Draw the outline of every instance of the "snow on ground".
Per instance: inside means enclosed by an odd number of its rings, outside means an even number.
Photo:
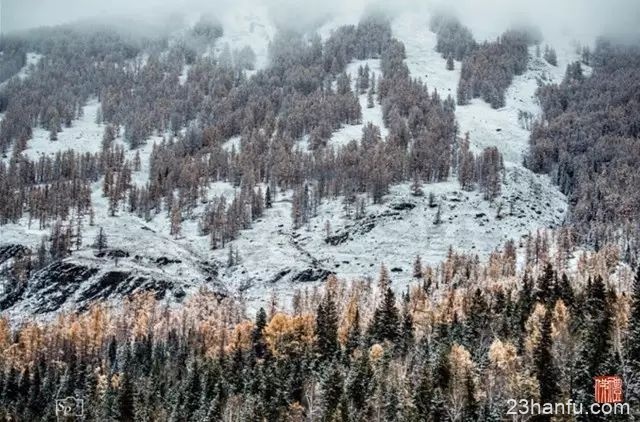
[[[449,246],[484,257],[509,238],[517,241],[529,232],[559,224],[565,218],[567,202],[546,176],[536,175],[522,167],[522,154],[526,151],[529,133],[518,124],[518,110],[540,113],[534,97],[538,77],[559,82],[572,53],[569,47],[558,49],[559,66],[555,68],[534,57],[527,72],[515,79],[506,96],[507,106],[495,111],[479,99],[455,110],[462,134],[469,131],[473,148],[477,151],[495,144],[504,155],[506,168],[502,195],[492,203],[484,200],[479,192],[462,192],[453,176],[448,182],[423,185],[424,197],[413,197],[407,184],[394,186],[382,205],[367,205],[365,217],[359,221],[346,217],[341,199],[325,200],[307,226],[293,231],[291,217],[291,192],[278,192],[270,209],[230,244],[239,254],[241,264],[226,268],[228,248],[210,251],[208,237],[198,235],[198,219],[207,205],[201,204],[187,215],[178,238],[169,235],[170,222],[165,210],[148,221],[120,210],[117,217],[111,217],[99,182],[95,184],[92,198],[96,211],[94,227],[85,223],[84,244],[69,260],[98,264],[90,245],[101,226],[108,234],[110,247],[123,249],[149,258],[164,257],[181,261],[161,268],[145,260],[121,259],[118,268],[162,279],[178,280],[194,289],[203,285],[246,297],[250,311],[263,306],[274,291],[286,304],[296,288],[313,287],[317,282],[295,283],[290,280],[292,275],[311,268],[327,269],[347,278],[375,276],[383,262],[391,269],[396,286],[400,289],[411,279],[411,265],[416,254],[421,254],[424,263],[436,264],[445,257]],[[393,33],[406,45],[407,63],[413,76],[419,77],[444,97],[449,94],[455,97],[460,65],[453,71],[446,71],[444,59],[434,51],[436,36],[428,30],[428,15],[402,14],[393,21]],[[46,131],[36,130],[26,153],[32,158],[70,148],[84,152],[98,152],[104,128],[94,122],[99,103],[92,101],[85,106],[83,117],[61,132],[58,141],[50,142]],[[226,32],[221,44],[228,43],[235,49],[249,44],[257,54],[259,67],[266,65],[268,40],[273,33],[263,10],[246,9],[222,20]],[[368,110],[364,93],[360,98],[363,114],[362,125],[344,125],[331,137],[330,144],[338,146],[359,138],[367,121],[378,125],[385,136],[380,105]],[[0,227],[0,244],[19,243],[32,247],[37,246],[50,229],[39,231],[36,222],[29,228],[26,221]],[[148,159],[154,144],[162,141],[162,136],[155,136],[139,149],[143,169],[133,174],[134,183],[143,184],[148,180]],[[223,195],[232,199],[236,188],[220,181],[209,187],[208,198]],[[350,63],[347,69],[354,82],[358,66],[366,64],[380,75],[378,59]],[[205,282],[203,263],[219,265],[219,273],[214,282]],[[325,241],[327,221],[332,235],[345,235],[345,240],[333,246]],[[432,191],[441,210],[442,224],[434,224],[437,207],[430,207],[427,200]],[[338,23],[334,18],[319,30],[324,38]],[[240,139],[236,137],[223,144],[225,149],[238,148]],[[101,260],[105,272],[117,264]],[[133,159],[135,151],[127,151],[128,158]]]
[[[241,140],[241,136],[235,136],[228,139],[228,140],[223,143],[222,147],[225,151],[230,152],[235,149],[236,152],[240,151]]]
[[[22,79],[27,78],[33,71],[33,70],[43,56],[40,54],[31,52],[26,54],[26,63],[24,67],[20,71],[17,76]]]
[[[507,240],[512,239],[519,240],[520,236],[541,227],[548,227],[561,223],[565,210],[564,198],[559,194],[545,199],[541,190],[537,197],[524,196],[530,193],[517,178],[517,174],[510,174],[504,187],[503,195],[493,203],[484,200],[480,192],[463,192],[456,181],[424,185],[425,196],[411,197],[409,184],[394,186],[383,205],[370,206],[366,217],[361,221],[346,219],[340,202],[329,202],[321,207],[313,226],[318,228],[307,234],[303,229],[301,242],[307,249],[315,251],[317,260],[329,263],[340,275],[351,277],[367,275],[376,276],[381,263],[400,269],[403,276],[411,277],[411,266],[416,255],[421,255],[425,263],[436,264],[445,258],[450,246],[461,252],[474,253],[484,257]],[[330,222],[331,231],[335,234],[350,233],[350,241],[334,246],[328,245],[325,241],[326,220]],[[434,193],[436,207],[429,206],[429,193]],[[439,207],[442,223],[434,224]]]
[[[98,101],[95,99],[88,102],[83,109],[83,116],[79,119],[73,121],[71,127],[62,127],[62,131],[58,133],[56,141],[51,141],[49,131],[39,127],[33,130],[33,137],[28,141],[28,145],[24,153],[30,160],[37,160],[42,154],[52,156],[57,152],[72,149],[79,153],[95,153],[100,151],[102,138],[104,131],[104,126],[100,124],[96,124],[96,116],[100,106]]]
[[[250,46],[256,56],[256,69],[263,69],[268,63],[268,49],[270,41],[274,37],[276,30],[269,18],[268,11],[266,5],[260,5],[254,2],[248,2],[245,0],[241,0],[227,10],[219,17],[223,27],[223,36],[217,40],[215,51],[218,56],[228,44],[231,51],[239,50],[246,46]]]
[[[520,165],[522,158],[528,147],[529,132],[518,123],[518,111],[529,112],[538,117],[540,110],[535,95],[539,79],[546,83],[559,83],[564,76],[567,64],[579,59],[570,40],[565,40],[556,45],[558,56],[558,66],[552,66],[534,55],[535,47],[531,48],[528,69],[524,74],[516,77],[506,93],[506,106],[496,110],[481,99],[472,99],[468,105],[456,107],[456,118],[459,124],[461,135],[469,131],[472,148],[478,151],[489,146],[497,146],[503,155],[506,165]],[[428,25],[430,19],[429,14],[403,13],[392,22],[392,29],[395,37],[404,43],[407,56],[406,62],[412,75],[421,78],[431,90],[436,89],[442,98],[451,95],[455,100],[457,86],[460,76],[461,63],[456,61],[453,72],[445,69],[445,61],[435,49],[437,38],[436,34],[430,31]],[[585,73],[589,74],[589,69],[585,68]]]
[[[26,55],[26,62],[25,64],[14,77],[19,77],[17,78],[24,79],[29,77],[34,70],[36,66],[43,56],[42,54],[32,52],[28,52]],[[7,81],[0,83],[1,88]]]
[[[83,217],[82,245],[78,251],[74,249],[72,255],[65,261],[91,268],[99,268],[99,272],[91,279],[95,281],[104,274],[114,271],[128,273],[148,279],[169,281],[174,284],[172,293],[176,294],[179,289],[190,294],[203,286],[220,293],[228,294],[227,288],[215,280],[205,280],[214,273],[215,262],[212,257],[207,236],[200,236],[198,229],[198,219],[204,212],[206,204],[199,204],[197,208],[191,211],[191,218],[184,221],[180,235],[176,237],[170,235],[170,223],[167,210],[152,216],[148,221],[120,208],[113,217],[109,211],[108,199],[102,196],[102,182],[93,183],[91,200],[95,210],[94,224],[90,226],[87,215]],[[20,244],[36,250],[42,240],[50,234],[50,227],[40,230],[35,220],[30,226],[26,217],[17,224],[9,224],[0,227],[0,245],[9,244]],[[117,260],[97,257],[92,244],[102,227],[105,233],[109,250],[123,251],[131,255]],[[25,300],[6,311],[6,316],[14,320],[34,313],[34,303],[30,300]],[[232,199],[236,189],[224,182],[216,182],[209,187],[208,194],[209,199],[223,195]],[[75,305],[75,301],[91,287],[92,283],[87,283],[73,294],[60,310],[71,310]],[[158,260],[167,260],[168,264],[157,265]],[[109,299],[117,301],[120,297],[114,296]],[[173,300],[171,295],[167,295],[169,302]],[[0,292],[3,290],[0,281]],[[71,220],[76,221],[74,216]]]
[[[364,10],[362,6],[353,1],[353,4],[346,4],[349,2],[345,2],[344,9],[339,13],[332,16],[317,29],[317,33],[323,41],[326,41],[331,35],[333,31],[340,27],[348,25],[357,25],[361,18]]]
[[[375,101],[373,108],[367,108],[367,93],[359,95],[359,99],[362,112],[362,123],[355,125],[344,125],[332,134],[328,144],[336,147],[346,145],[352,140],[360,141],[362,134],[362,130],[368,123],[372,123],[380,128],[381,135],[383,139],[388,135],[388,129],[383,125],[382,110],[380,104]],[[346,73],[350,76],[354,90],[356,90],[355,86],[359,67],[367,65],[371,72],[375,73],[376,77],[381,76],[380,63],[380,59],[370,59],[368,60],[357,60],[350,63],[346,69]]]
[[[186,64],[184,65],[178,80],[179,80],[180,85],[184,85],[188,78],[189,71],[191,67],[191,65]]]
[[[515,168],[506,174],[502,195],[492,203],[483,199],[481,192],[462,192],[457,181],[422,185],[424,196],[412,197],[408,183],[394,186],[382,205],[367,205],[366,216],[359,220],[347,217],[341,199],[324,201],[308,225],[297,230],[291,228],[291,205],[287,198],[281,198],[251,230],[243,231],[239,239],[232,242],[233,248],[237,248],[241,257],[241,264],[223,275],[233,286],[241,286],[251,310],[265,305],[270,298],[264,291],[274,291],[286,304],[295,289],[315,286],[319,283],[293,283],[285,276],[276,283],[271,283],[283,269],[295,269],[289,275],[315,266],[334,272],[340,277],[351,279],[376,276],[382,263],[393,271],[394,285],[401,291],[411,279],[413,259],[419,254],[425,264],[437,264],[445,258],[450,246],[458,251],[476,254],[483,259],[509,239],[522,242],[522,236],[537,230],[556,226],[562,223],[566,212],[566,198],[556,190],[548,190],[548,180],[537,178],[522,168]],[[433,193],[441,211],[442,224],[434,224],[438,207],[429,206],[429,193]],[[330,236],[345,235],[346,240],[336,245],[327,243],[327,221]],[[220,261],[225,259],[225,250],[215,254]]]
[[[485,257],[509,238],[521,242],[528,233],[562,224],[566,214],[567,200],[545,175],[536,175],[521,165],[528,146],[529,132],[517,121],[520,110],[538,117],[540,110],[534,95],[539,79],[546,83],[562,81],[567,64],[578,58],[570,43],[556,45],[559,62],[557,68],[536,57],[532,48],[529,67],[526,73],[516,77],[506,94],[506,106],[496,111],[479,98],[455,110],[461,133],[469,132],[473,149],[477,152],[488,146],[497,146],[503,155],[506,167],[501,197],[492,203],[484,200],[479,192],[461,192],[456,180],[423,186],[425,197],[411,197],[408,185],[395,186],[383,205],[369,206],[363,222],[356,222],[345,217],[341,200],[326,201],[320,206],[318,215],[304,228],[290,234],[292,256],[303,257],[295,263],[303,266],[315,263],[344,277],[350,278],[376,275],[380,264],[384,263],[395,269],[394,276],[401,288],[411,277],[411,265],[416,254],[420,254],[424,262],[434,264],[442,260],[450,247]],[[446,71],[444,59],[435,51],[436,35],[428,30],[429,15],[406,13],[395,18],[392,28],[395,35],[405,44],[407,55],[406,62],[413,76],[420,78],[443,97],[450,95],[455,98],[461,63],[456,61],[454,71]],[[246,268],[267,268],[262,253],[255,262],[251,252],[232,276],[236,283],[254,287],[248,289],[247,298],[267,299],[255,282],[255,274],[247,275]],[[339,145],[361,137],[362,125],[347,125],[333,134],[330,144]],[[237,248],[264,244],[264,234],[259,235],[252,231],[243,232]],[[367,110],[365,94],[363,106],[363,124],[369,121],[382,127],[380,106]],[[347,240],[334,247],[325,241],[327,221],[333,234],[348,234]],[[433,225],[437,209],[427,205],[429,191],[434,193],[441,208],[443,224]],[[287,298],[296,286],[284,281],[263,288],[278,291]],[[278,248],[285,247],[282,230],[290,226],[290,217],[278,224]],[[414,208],[395,212],[393,205],[409,202]],[[330,21],[319,31],[325,38],[334,26]],[[349,64],[348,71],[352,76],[364,61]],[[379,61],[369,60],[369,66],[379,72]],[[289,260],[280,265],[269,265],[274,269],[293,264]],[[279,209],[277,215],[281,220],[283,211]],[[255,288],[260,294],[252,294]]]

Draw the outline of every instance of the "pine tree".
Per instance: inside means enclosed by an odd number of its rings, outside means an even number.
[[[234,254],[233,248],[231,243],[229,243],[227,259],[227,267],[230,268],[234,266],[235,265]]]
[[[575,307],[575,295],[569,279],[565,273],[563,273],[559,283],[556,283],[556,291],[555,296],[563,301],[564,304],[570,307]]]
[[[360,346],[361,337],[360,318],[359,309],[356,304],[353,320],[348,332],[345,347],[345,354],[347,358],[351,356],[356,349]]]
[[[46,266],[48,261],[48,253],[45,240],[44,237],[41,241],[40,245],[37,252],[37,264],[38,268],[42,268]]]
[[[333,357],[338,349],[337,334],[338,320],[338,316],[335,302],[333,298],[333,294],[328,290],[324,298],[318,307],[316,317],[316,348],[321,358],[325,360]]]
[[[482,353],[483,347],[482,342],[488,338],[487,332],[488,328],[486,321],[490,319],[490,309],[484,294],[479,288],[476,288],[469,307],[468,313],[468,317],[465,322],[464,333],[464,343],[472,352],[475,357],[479,357],[476,353]]]
[[[558,372],[553,359],[552,348],[553,348],[552,329],[552,311],[547,307],[542,323],[540,339],[534,351],[534,361],[540,394],[540,401],[544,403],[553,403],[558,401],[560,392],[557,378]]]
[[[369,336],[372,340],[382,342],[386,340],[394,342],[398,339],[400,326],[400,322],[398,312],[396,305],[395,296],[391,287],[387,287],[382,300],[374,312],[373,319],[368,332]]]
[[[442,223],[441,210],[441,205],[438,205],[438,206],[435,217],[434,218],[433,224],[435,225],[439,225]]]
[[[272,208],[271,187],[270,189],[270,186],[267,186],[265,194],[265,201],[264,199],[265,207],[268,208]]]
[[[463,417],[465,422],[476,422],[479,418],[479,414],[478,403],[476,397],[476,388],[475,383],[473,377],[473,373],[468,369],[465,378],[466,396],[466,400],[464,410],[464,415]]]
[[[594,280],[587,285],[587,297],[584,309],[584,329],[582,334],[581,349],[575,365],[575,379],[573,395],[576,402],[594,402],[593,377],[600,375],[606,375],[619,373],[615,363],[615,355],[612,351],[612,339],[613,317],[611,307],[607,302],[607,295],[605,286],[601,276],[597,275]]]
[[[267,350],[266,345],[263,334],[263,331],[267,324],[267,315],[265,309],[261,307],[257,313],[255,327],[252,332],[252,347],[253,353],[256,358],[263,358],[265,355]]]
[[[523,332],[524,330],[525,324],[531,312],[534,302],[532,287],[532,282],[528,274],[526,272],[523,277],[522,284],[522,288],[518,297],[517,306],[518,311],[517,314],[518,320],[517,322],[519,327],[518,332]]]
[[[631,374],[640,374],[640,267],[639,265],[634,279],[631,294],[631,311],[628,324],[628,335],[626,345],[626,354],[629,364]],[[636,381],[636,385],[630,386],[629,391],[630,401],[637,405],[640,400],[640,382]]]
[[[555,49],[552,48],[547,45],[546,47],[545,45],[545,49],[543,57],[548,63],[554,66],[557,66],[557,57]]]
[[[451,54],[449,54],[446,61],[446,69],[449,71],[453,71],[454,69],[454,64],[453,55]]]
[[[390,285],[391,282],[388,270],[384,264],[381,264],[379,276],[378,281],[378,287],[381,293],[383,294]]]
[[[433,401],[433,390],[431,369],[426,362],[421,371],[417,387],[413,395],[413,401],[416,408],[416,415],[419,420],[429,420],[429,415],[431,414],[433,406],[432,399]]]
[[[388,385],[390,386],[383,385],[383,389],[382,396],[382,403],[384,411],[384,420],[391,422],[400,420],[401,410],[400,404],[398,399],[399,393],[397,389],[394,384]]]
[[[545,266],[544,272],[538,279],[536,296],[538,301],[550,307],[554,305],[555,299],[555,295],[554,280],[556,276],[552,266],[549,262]]]
[[[336,415],[343,400],[343,379],[340,368],[335,364],[329,367],[322,382],[321,389],[323,393],[322,406],[322,420],[331,421]]]
[[[424,194],[421,184],[420,179],[417,172],[414,172],[413,183],[412,181],[411,190],[413,196],[423,196]]]
[[[410,296],[408,292],[403,298],[403,304],[399,337],[399,348],[401,356],[406,356],[409,351],[413,346],[415,340],[413,330],[413,317],[409,307]]]
[[[178,237],[181,231],[182,213],[180,207],[178,203],[174,203],[171,209],[170,220],[171,227],[170,228],[170,234],[176,238]]]
[[[120,417],[120,420],[134,420],[134,412],[133,393],[134,389],[132,384],[131,373],[131,367],[125,362],[124,368],[125,370],[121,373],[119,387],[117,396],[118,406],[118,413]]]
[[[82,221],[80,217],[80,215],[79,214],[77,218],[76,231],[75,237],[76,243],[75,241],[76,246],[76,250],[79,250],[82,245]]]
[[[346,384],[346,395],[353,413],[360,411],[362,414],[368,400],[370,399],[374,384],[373,370],[371,366],[368,353],[360,353],[357,357],[350,371]]]
[[[100,252],[107,248],[107,237],[102,227],[100,227],[99,232],[94,241],[93,247],[99,251]]]
[[[423,277],[423,270],[420,255],[416,255],[416,257],[414,261],[413,270],[413,278],[420,279]]]
[[[134,171],[139,172],[141,169],[141,159],[139,150],[137,150],[135,155],[134,158],[133,165]]]

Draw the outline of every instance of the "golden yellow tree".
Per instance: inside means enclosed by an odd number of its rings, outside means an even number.
[[[309,315],[291,316],[278,311],[269,322],[264,330],[264,336],[270,351],[276,356],[295,355],[300,354],[305,350],[312,345],[314,337],[314,321],[313,316]]]

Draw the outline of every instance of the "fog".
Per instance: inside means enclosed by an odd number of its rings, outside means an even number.
[[[558,33],[586,41],[600,35],[611,35],[635,40],[640,39],[640,0],[544,0],[532,1],[498,0],[396,0],[392,2],[377,0],[315,0],[311,1],[289,0],[107,0],[0,0],[0,29],[3,33],[40,26],[67,23],[87,18],[128,16],[128,18],[157,21],[170,15],[175,17],[178,13],[186,19],[204,12],[222,16],[233,10],[251,13],[258,9],[267,10],[271,20],[280,26],[290,24],[296,28],[305,27],[312,28],[331,16],[347,14],[354,16],[368,9],[377,9],[389,14],[409,11],[422,14],[445,7],[458,16],[462,22],[471,28],[478,39],[492,38],[511,26],[523,24],[538,26],[548,39]]]

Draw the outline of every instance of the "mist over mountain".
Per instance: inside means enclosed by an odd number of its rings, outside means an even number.
[[[0,421],[74,420],[101,421],[258,421],[307,422],[344,421],[424,422],[582,419],[573,404],[589,410],[589,421],[614,415],[599,402],[624,400],[609,408],[623,420],[640,420],[640,51],[637,1],[400,0],[396,1],[193,0],[173,1],[3,0],[0,13]],[[539,418],[518,404],[536,402],[548,413]]]
[[[81,19],[110,16],[153,21],[164,20],[167,16],[188,18],[204,13],[223,15],[233,10],[253,10],[257,8],[266,8],[273,20],[281,27],[290,27],[303,31],[311,29],[330,17],[348,14],[358,15],[367,10],[381,11],[389,16],[407,11],[418,14],[436,10],[447,10],[458,16],[463,23],[471,28],[478,39],[492,39],[513,25],[526,25],[539,27],[548,38],[560,35],[569,35],[587,42],[601,35],[616,37],[621,39],[637,41],[640,35],[640,2],[633,0],[593,0],[586,3],[580,0],[570,0],[559,2],[550,0],[530,1],[490,0],[486,1],[464,0],[445,1],[435,0],[399,0],[392,3],[378,0],[322,1],[317,0],[301,2],[294,0],[236,0],[184,0],[168,2],[160,0],[125,1],[73,0],[50,1],[34,0],[4,0],[2,5],[1,28],[4,33],[27,28],[73,22]]]

